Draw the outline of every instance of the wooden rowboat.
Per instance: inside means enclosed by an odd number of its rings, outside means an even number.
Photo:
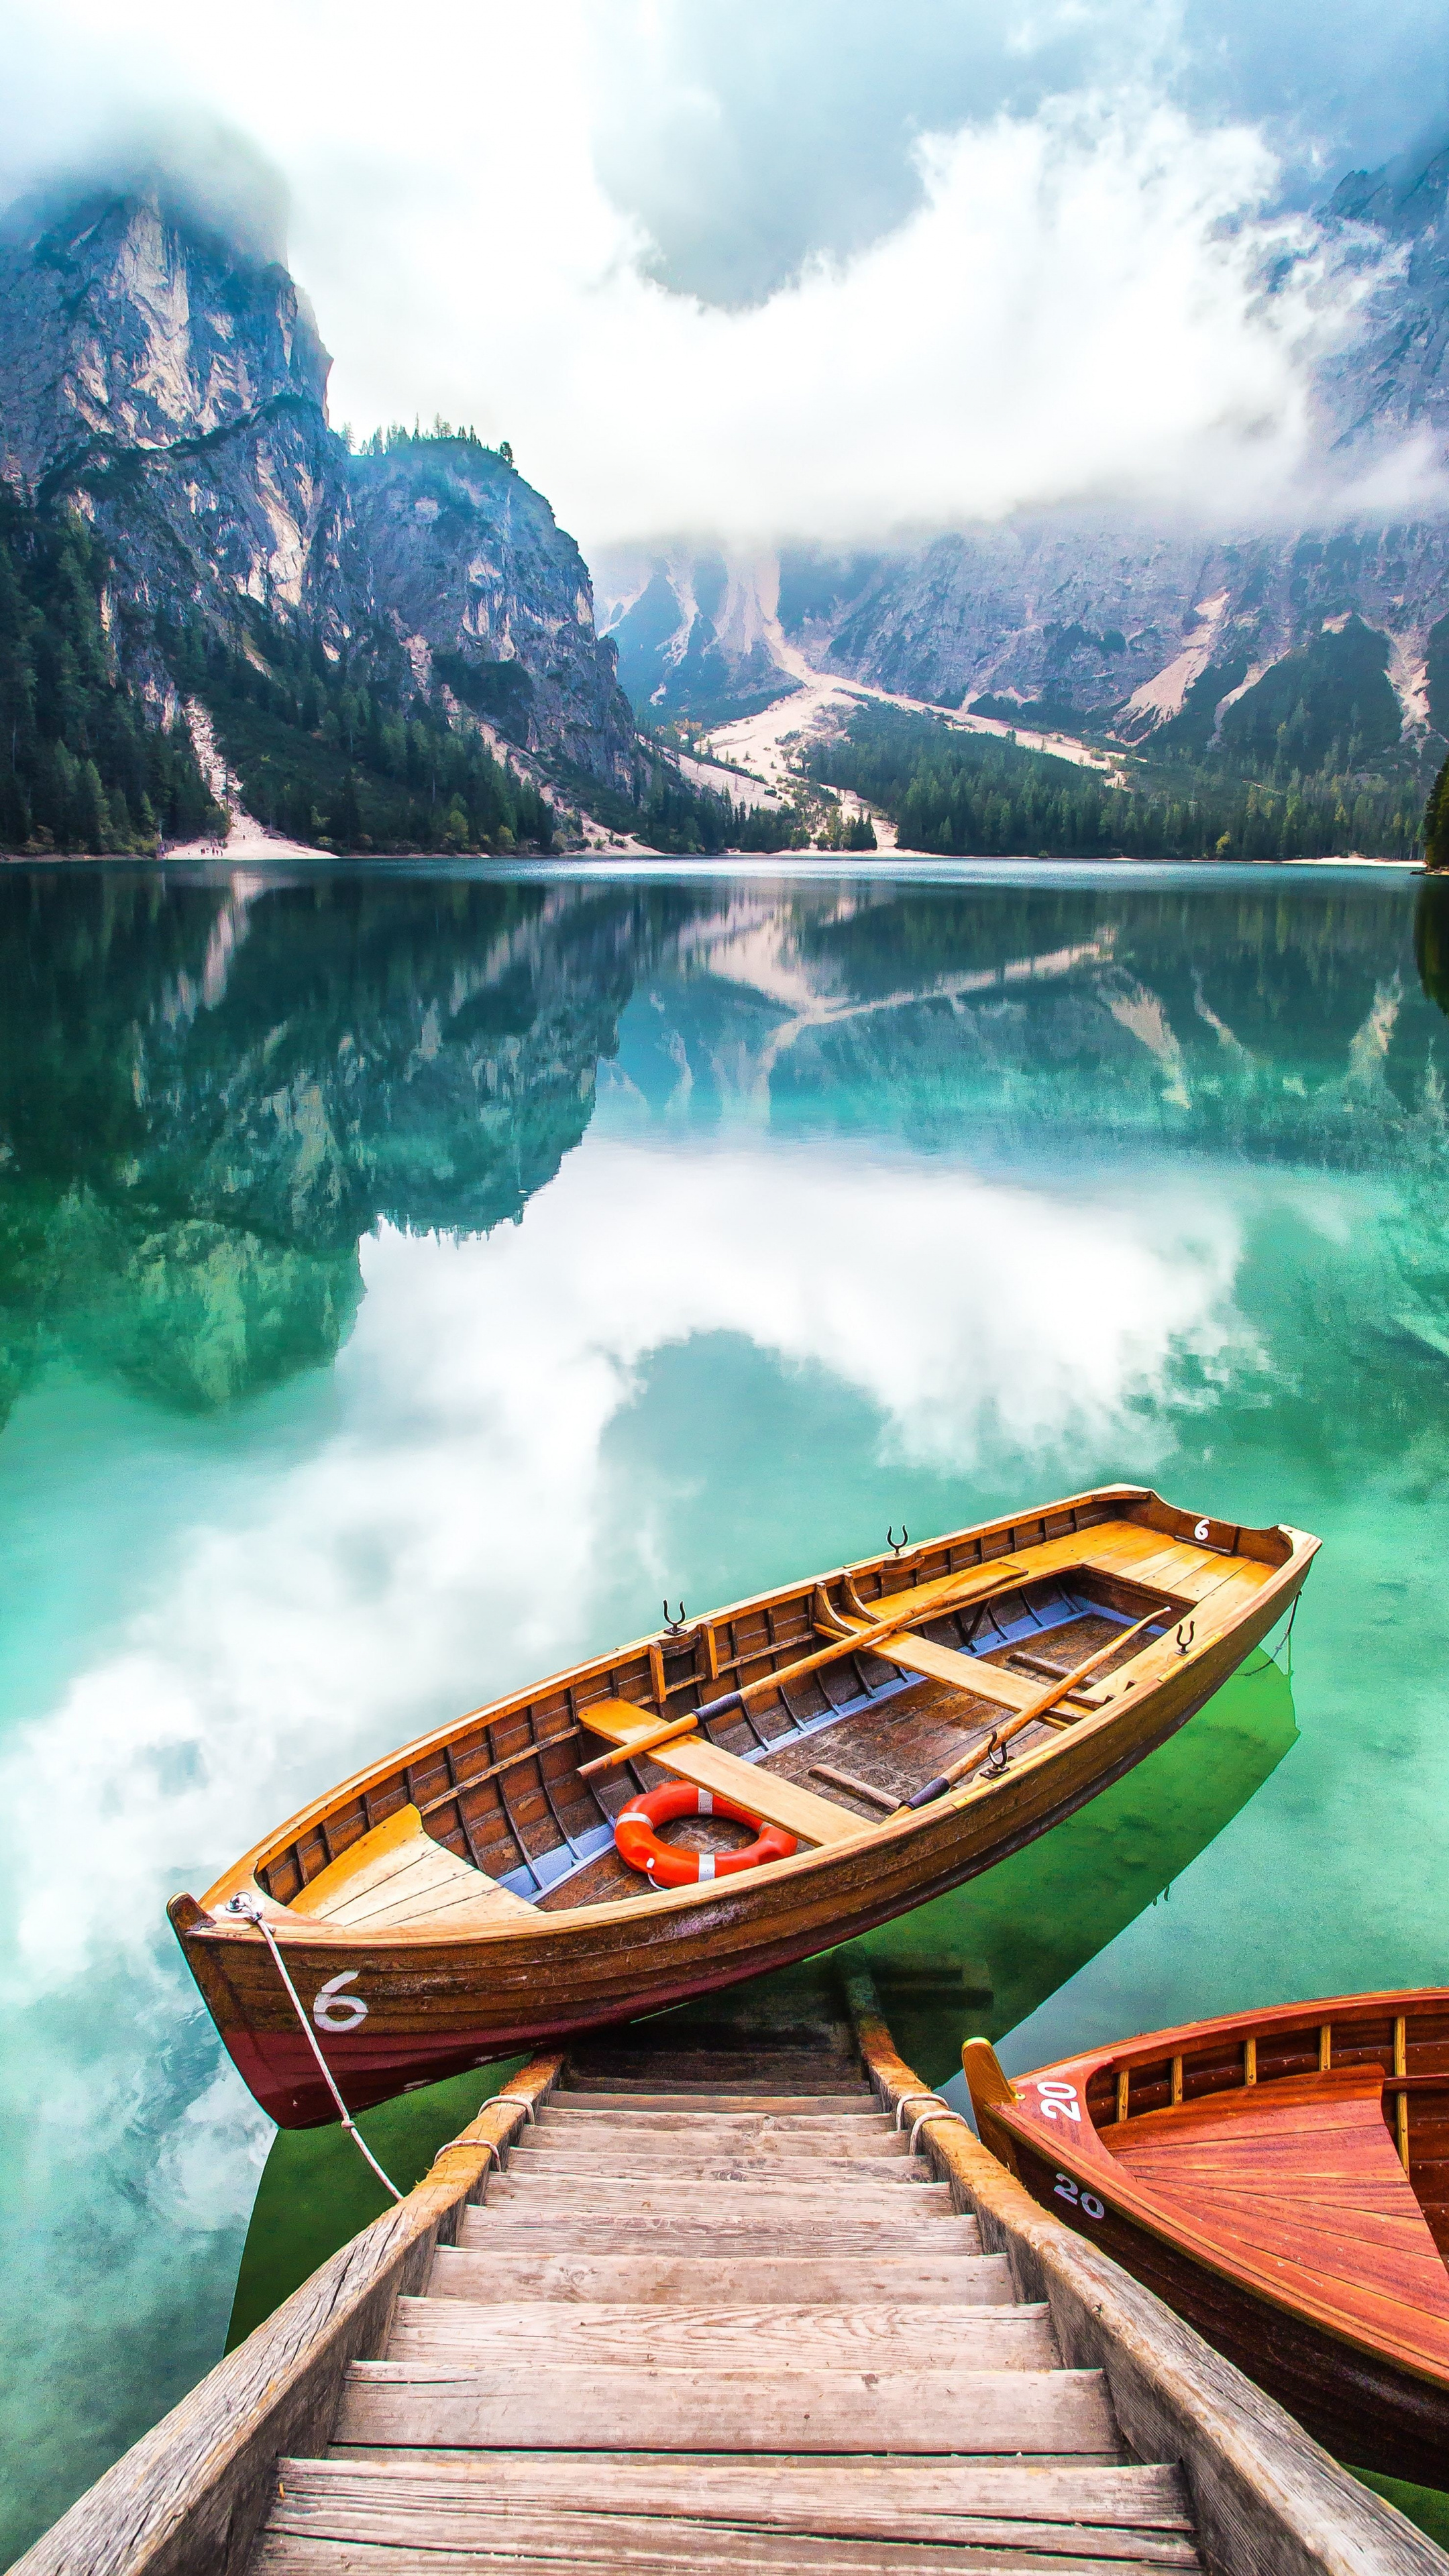
[[[563,2034],[656,2010],[824,1949],[946,1891],[1045,1830],[1133,1766],[1206,1701],[1295,1600],[1318,1542],[1289,1528],[1252,1530],[1174,1510],[1146,1488],[1116,1485],[796,1583],[596,1658],[434,1731],[319,1798],[245,1855],[197,1901],[175,1897],[170,1920],[227,2047],[259,2102],[283,2126],[311,2126],[336,2116],[316,2048],[351,2109]],[[658,1786],[683,1780],[796,1839],[791,1855],[698,1884],[654,1889],[613,1848],[618,1812]],[[751,1827],[706,1815],[682,1830],[703,1872],[751,1838]]]
[[[1369,2471],[1442,2487],[1449,2445],[1449,1988],[1333,1998],[1206,2021],[1087,2052],[1008,2082],[987,2041],[968,2041],[962,2055],[982,2138],[1051,2212],[1097,2242],[1289,2409],[1336,2456]]]

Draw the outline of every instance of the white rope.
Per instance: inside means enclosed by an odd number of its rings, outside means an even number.
[[[909,2153],[915,2155],[917,2138],[922,2127],[939,2120],[953,2121],[971,2128],[971,2124],[963,2115],[942,2104],[934,2111],[926,2112],[916,2122],[911,2135]]]
[[[898,2133],[902,2127],[905,2109],[907,2104],[917,2101],[936,2102],[943,2110],[947,2107],[940,2101],[940,2097],[933,2091],[922,2088],[907,2093],[901,2097],[896,2106],[895,2125]]]
[[[302,2005],[272,1930],[256,1900],[243,1891],[232,1897],[228,1910],[251,1921],[263,1936],[328,2089],[336,2105],[342,2126],[375,2174],[396,2202],[401,2203],[405,2196],[390,2179],[362,2137],[343,2099]]]

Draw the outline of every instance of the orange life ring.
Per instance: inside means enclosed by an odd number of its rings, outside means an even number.
[[[683,1886],[745,1871],[767,1862],[792,1856],[797,1848],[797,1839],[777,1826],[763,1825],[760,1819],[724,1797],[686,1782],[674,1782],[632,1800],[614,1819],[615,1845],[626,1864],[649,1875],[652,1883],[668,1887]],[[755,1841],[745,1848],[704,1854],[660,1841],[656,1827],[682,1818],[712,1814],[761,1828]]]

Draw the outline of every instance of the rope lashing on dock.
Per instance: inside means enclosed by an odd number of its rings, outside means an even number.
[[[242,1890],[232,1897],[227,1910],[252,1922],[265,1940],[298,2020],[337,2109],[342,2126],[393,2200],[400,2203],[405,2196],[392,2182],[362,2137],[345,2103],[300,2000],[272,1930],[256,1900]]]
[[[495,2166],[500,2173],[504,2170],[502,2154],[497,2144],[493,2140],[464,2136],[450,2142],[437,2153],[431,2170],[434,2177],[451,2156],[461,2154],[471,2158],[481,2149],[489,2160],[484,2163],[478,2193],[479,2204],[486,2205],[488,2176]]]
[[[907,2106],[917,2101],[926,2101],[934,2106],[917,2118],[912,2129],[908,2152],[912,2155],[916,2154],[917,2142],[921,2128],[938,2119],[957,2122],[972,2129],[972,2124],[965,2116],[944,2103],[939,2095],[928,2091],[915,2091],[903,2095],[896,2105],[896,2131],[901,2131]]]

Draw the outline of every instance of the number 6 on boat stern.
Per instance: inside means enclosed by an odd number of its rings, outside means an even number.
[[[1093,2051],[1008,2082],[986,2040],[967,2041],[962,2056],[982,2138],[1038,2200],[1134,2273],[1292,2412],[1330,2451],[1359,2468],[1439,2487],[1449,2472],[1449,1989],[1334,1998],[1185,2026]]]
[[[1091,1491],[795,1582],[599,1656],[437,1729],[317,1798],[224,1872],[200,1902],[180,1895],[168,1909],[185,1955],[231,2055],[260,2103],[283,2126],[311,2126],[337,2117],[311,2044],[316,2036],[350,2110],[540,2042],[651,2012],[833,1946],[960,1884],[1068,1815],[1141,1760],[1199,1708],[1294,1604],[1318,1542],[1289,1527],[1245,1528],[1174,1508],[1145,1487],[1121,1485]],[[704,1794],[657,1838],[674,1885],[653,1885],[614,1848],[622,1812],[674,1783]],[[263,1917],[313,2028],[302,2027],[256,1916]]]

